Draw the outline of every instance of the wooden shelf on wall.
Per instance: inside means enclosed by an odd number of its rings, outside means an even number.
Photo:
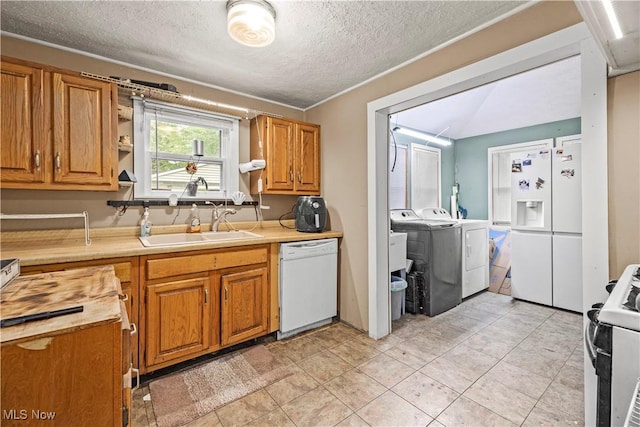
[[[230,200],[212,200],[208,201],[202,200],[179,200],[176,206],[190,206],[194,204],[201,206],[205,206],[213,207],[212,203],[217,205],[226,204],[227,207],[231,207],[240,208],[244,206],[258,206],[258,201],[245,201],[240,205],[236,205]],[[168,200],[108,200],[107,205],[116,208],[134,206],[141,206],[145,207],[158,206],[170,206]]]

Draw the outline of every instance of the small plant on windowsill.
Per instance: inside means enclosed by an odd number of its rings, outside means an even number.
[[[208,184],[202,176],[197,178],[193,178],[190,182],[187,183],[186,188],[188,195],[194,197],[196,196],[199,184],[203,184],[208,192]],[[186,166],[187,173],[193,176],[197,171],[197,166],[195,162],[189,161]]]
[[[204,185],[206,190],[208,191],[208,185],[206,181],[203,177],[198,177],[198,178],[191,181],[187,183],[187,189],[188,195],[193,197],[196,196],[199,184],[203,184]]]

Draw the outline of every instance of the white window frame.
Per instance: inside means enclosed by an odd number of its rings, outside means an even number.
[[[493,192],[494,188],[493,171],[493,158],[494,154],[503,153],[512,153],[522,151],[536,147],[547,147],[549,143],[549,139],[539,140],[505,145],[487,148],[488,154],[487,158],[488,164],[488,220],[491,225],[508,227],[512,224],[504,222],[495,223],[494,219],[493,204]],[[511,161],[509,157],[508,164],[508,169],[510,170]],[[507,206],[511,206],[510,202]]]
[[[223,199],[239,190],[239,124],[240,118],[236,117],[148,99],[147,98],[133,97],[134,174],[137,180],[134,186],[135,199],[166,199],[172,194],[178,195],[181,199],[200,200]],[[153,151],[150,142],[151,120],[155,118],[156,112],[166,118],[197,126],[209,126],[213,124],[226,131],[221,141],[221,154],[218,160],[221,165],[220,190],[216,191],[199,187],[196,196],[189,196],[185,188],[175,189],[171,192],[156,190],[152,190],[151,185],[152,155]]]

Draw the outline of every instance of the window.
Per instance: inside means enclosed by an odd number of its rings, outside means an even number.
[[[219,199],[238,191],[238,172],[239,118],[232,117],[177,105],[168,104],[143,98],[134,98],[134,143],[135,151],[134,172],[138,181],[135,185],[135,198],[168,198],[171,193],[177,194],[180,198]],[[195,156],[194,140],[201,140],[204,149],[201,156]],[[186,187],[190,183],[198,183],[197,190],[194,195],[193,186]]]

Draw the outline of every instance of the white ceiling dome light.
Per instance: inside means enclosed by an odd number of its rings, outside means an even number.
[[[255,47],[262,47],[267,46],[273,42],[275,38],[275,11],[269,3],[263,0],[229,0],[226,5],[227,9],[227,27],[230,37],[237,42],[246,46]]]

